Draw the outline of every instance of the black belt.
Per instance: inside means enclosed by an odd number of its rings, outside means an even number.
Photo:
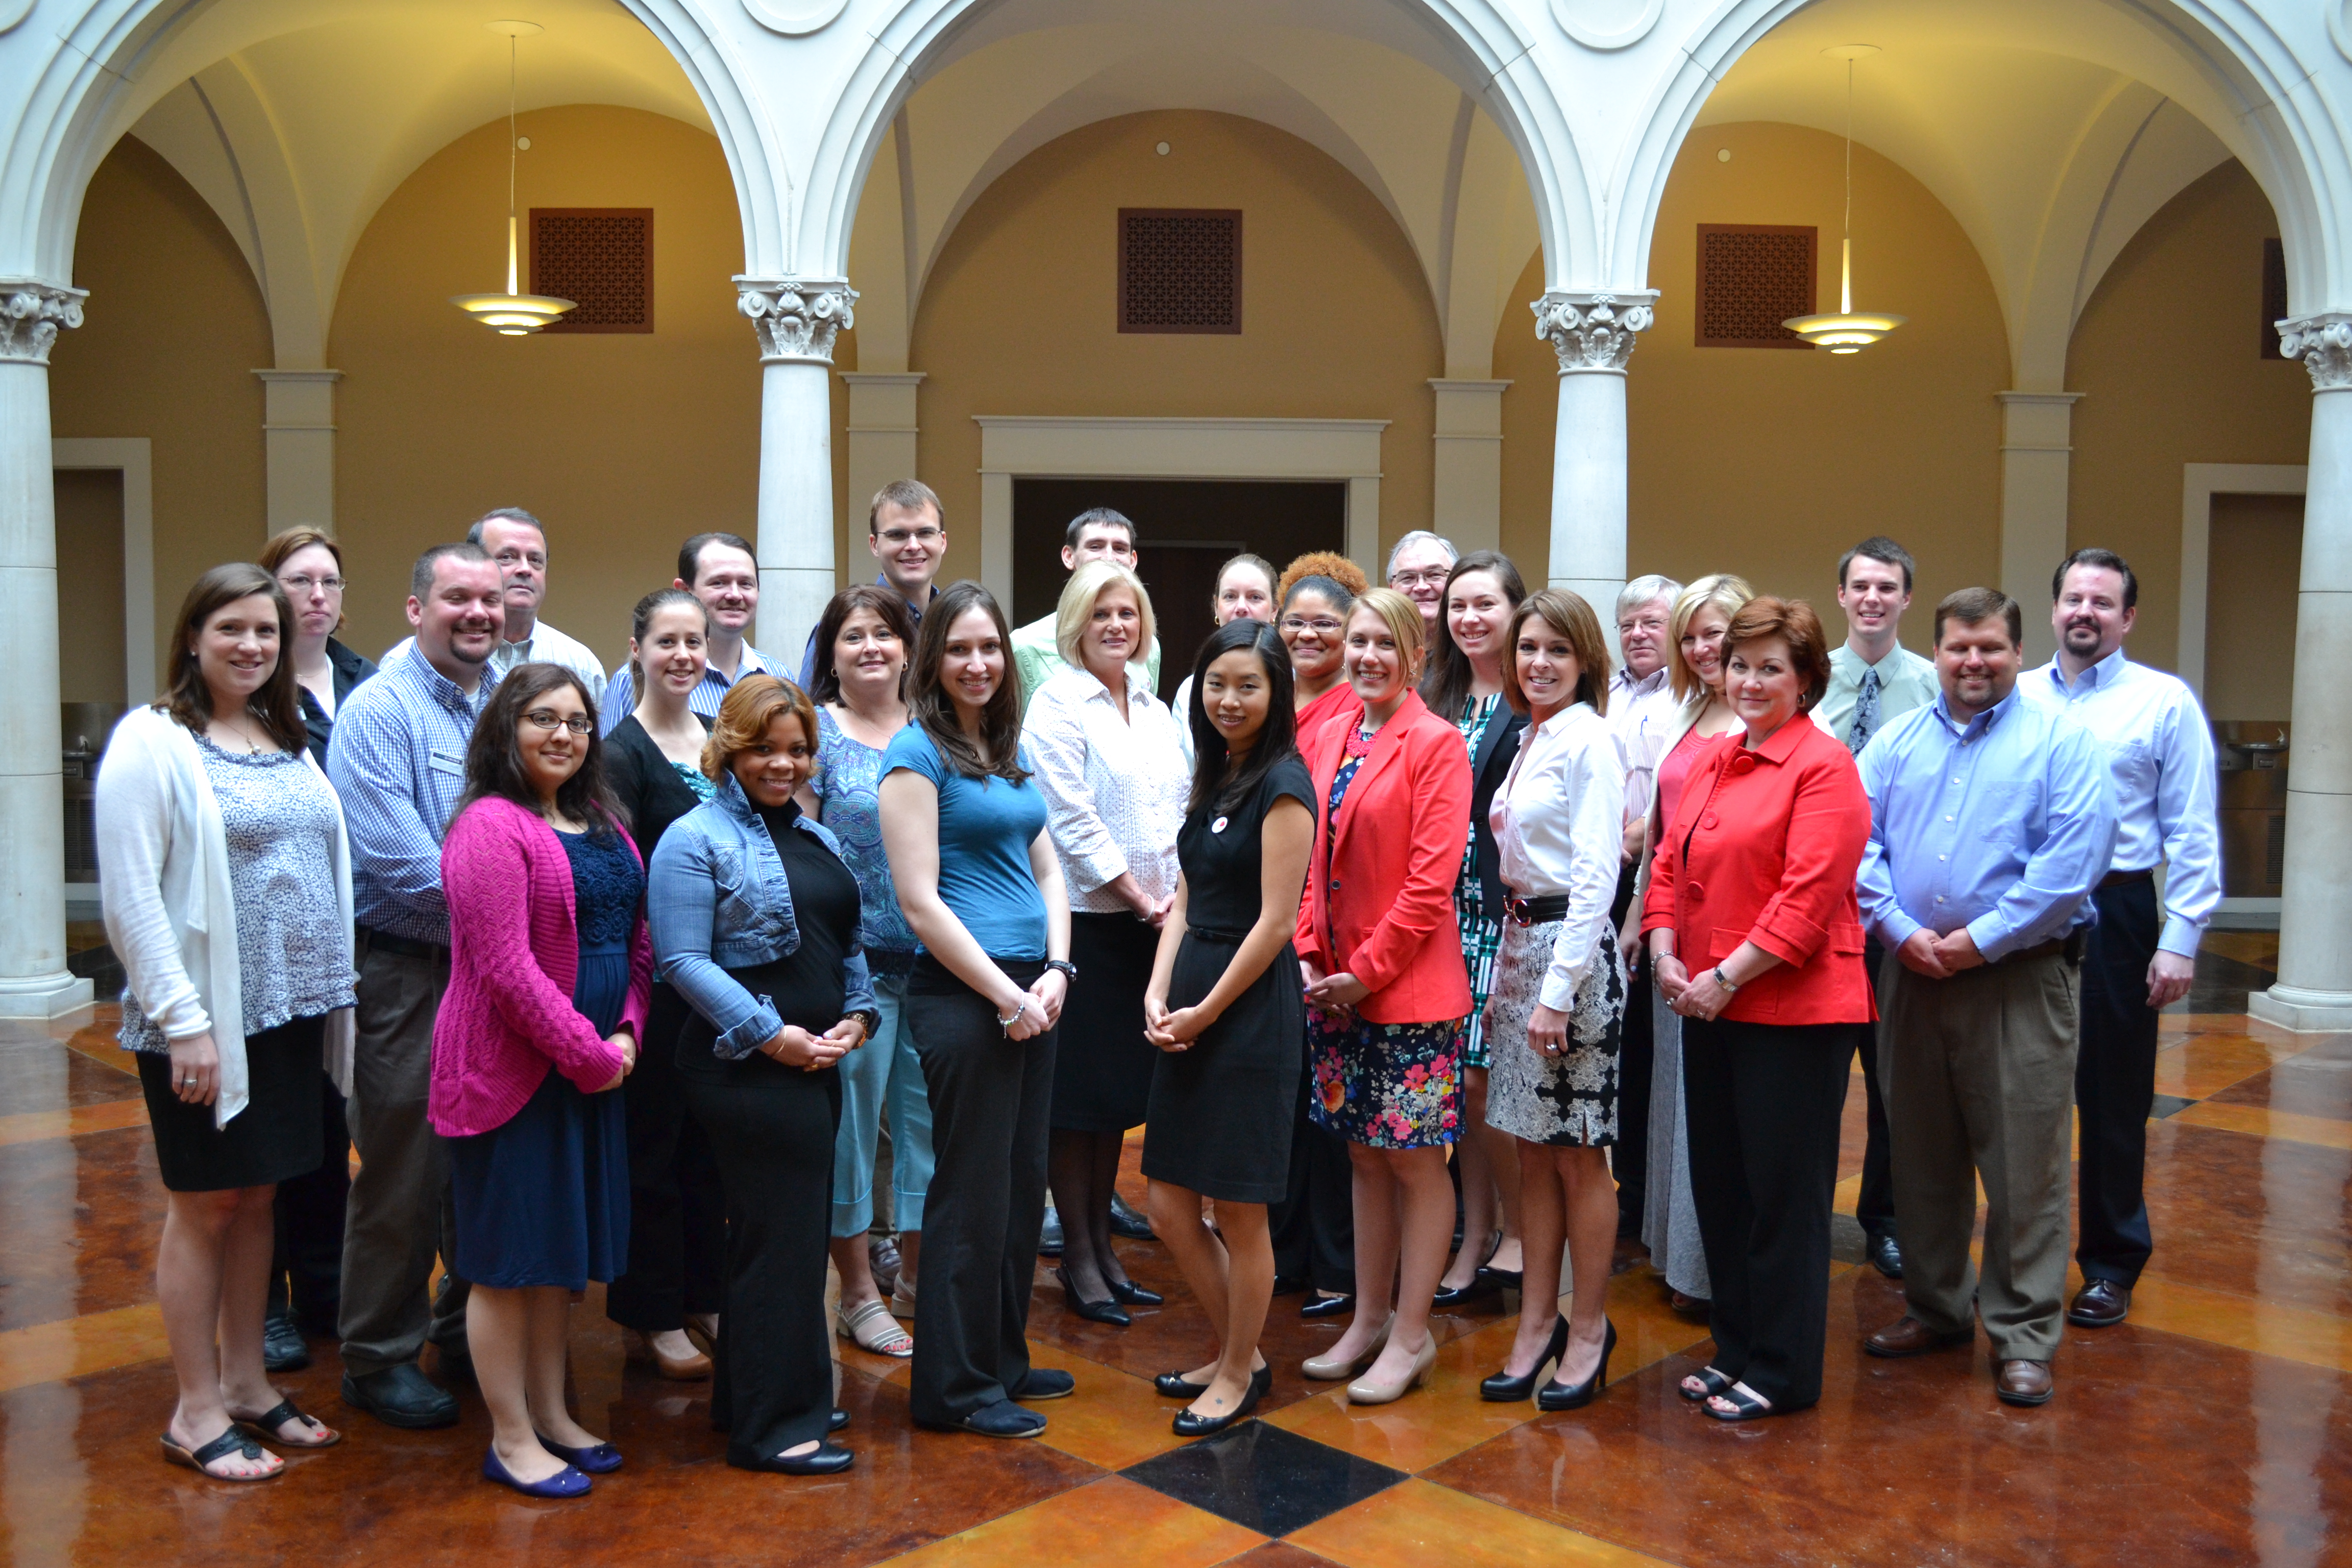
[[[413,958],[446,963],[451,956],[448,945],[406,938],[364,926],[358,926],[355,932],[368,949]]]
[[[2078,927],[2063,938],[2053,939],[2031,948],[2012,952],[1998,962],[2003,963],[2050,956],[2062,956],[2069,964],[2079,965],[2083,960],[2091,927]]]
[[[1238,946],[1245,942],[1249,932],[1192,924],[1187,922],[1186,934],[1210,943]]]
[[[1563,920],[1570,910],[1571,900],[1570,896],[1562,894],[1531,898],[1507,896],[1504,912],[1514,923],[1525,927]]]
[[[2153,879],[2155,874],[2154,868],[2137,870],[2111,871],[2097,885],[2097,890],[2103,891],[2118,886]]]

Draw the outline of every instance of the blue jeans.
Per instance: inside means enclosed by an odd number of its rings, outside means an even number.
[[[920,1232],[926,1195],[934,1167],[929,1098],[912,1037],[904,1021],[908,977],[876,975],[873,981],[874,1003],[881,1020],[875,1037],[844,1059],[839,1068],[843,1099],[834,1161],[831,1235],[839,1239],[867,1232],[874,1218],[873,1189],[879,1118],[887,1098],[893,1144],[893,1218],[898,1230]]]

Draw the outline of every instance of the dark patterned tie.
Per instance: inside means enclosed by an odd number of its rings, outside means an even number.
[[[1875,668],[1866,670],[1859,685],[1853,724],[1847,742],[1851,753],[1857,755],[1864,748],[1879,722],[1880,677]]]

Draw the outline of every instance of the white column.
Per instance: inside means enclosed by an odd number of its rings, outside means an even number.
[[[2315,388],[2301,563],[2278,984],[2250,998],[2249,1013],[2267,1022],[2298,1031],[2352,1030],[2352,686],[2343,676],[2352,654],[2352,314],[2337,313],[2281,322],[2284,353],[2305,363]]]
[[[2049,577],[2069,551],[2068,524],[2072,405],[2083,394],[2005,391],[1996,394],[2003,406],[2000,588],[2026,609],[2025,658],[2030,666],[2055,657],[2055,638],[2042,610],[2048,602]]]
[[[287,370],[265,369],[253,372],[266,386],[265,416],[268,530],[272,534],[299,525],[334,531],[334,389],[343,373],[330,369]]]
[[[1593,606],[1616,657],[1613,601],[1626,581],[1628,502],[1625,368],[1639,333],[1652,323],[1655,291],[1591,293],[1552,290],[1532,304],[1538,335],[1554,347],[1560,369],[1552,496],[1549,584],[1578,593]]]
[[[1433,529],[1454,542],[1461,551],[1499,550],[1501,542],[1502,393],[1512,384],[1507,380],[1471,380],[1432,378],[1428,383],[1435,395]]]
[[[856,292],[842,279],[738,278],[739,307],[758,331],[763,369],[761,438],[756,542],[762,589],[754,645],[780,658],[794,661],[835,588],[834,487],[830,444],[830,357],[839,331],[853,325]]]
[[[918,388],[924,373],[840,373],[848,390],[847,449],[848,509],[851,532],[883,486],[897,479],[917,477]]]
[[[48,1019],[87,1005],[93,1000],[91,982],[70,975],[66,964],[56,539],[47,359],[59,329],[81,324],[83,291],[26,279],[0,280],[0,1018]]]

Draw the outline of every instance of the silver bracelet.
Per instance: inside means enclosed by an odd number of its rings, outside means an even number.
[[[1030,998],[1025,993],[1012,1014],[998,1018],[1001,1029],[1008,1031],[1012,1024],[1018,1021],[1026,1011],[1030,1004]]]

